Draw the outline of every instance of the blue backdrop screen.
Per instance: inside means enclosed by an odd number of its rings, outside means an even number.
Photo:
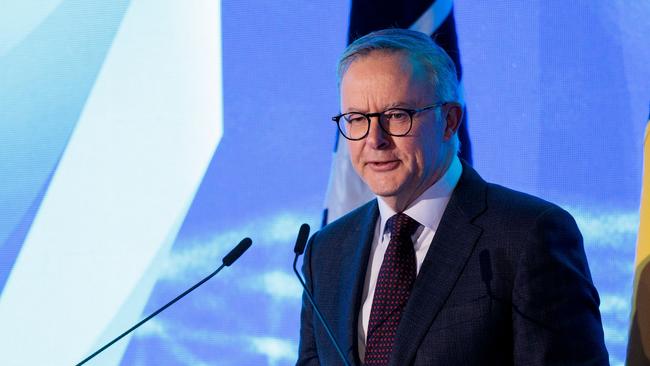
[[[336,129],[329,117],[339,112],[335,72],[337,57],[345,47],[349,7],[348,1],[206,1],[180,5],[167,2],[28,0],[0,5],[0,340],[4,365],[74,364],[217,268],[228,250],[247,235],[255,244],[237,263],[92,361],[91,365],[291,365],[297,355],[301,291],[291,269],[295,236],[301,223],[320,226]],[[475,167],[486,179],[554,201],[573,214],[583,234],[594,281],[599,291],[606,341],[613,365],[623,365],[627,340],[641,176],[642,143],[650,94],[649,2],[483,2],[467,0],[454,3]]]

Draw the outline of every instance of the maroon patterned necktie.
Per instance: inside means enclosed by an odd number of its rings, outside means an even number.
[[[404,213],[399,213],[389,218],[386,224],[391,236],[378,276],[372,304],[368,327],[365,358],[364,364],[368,366],[387,365],[393,348],[397,328],[404,308],[407,302],[416,277],[416,262],[415,253],[411,237],[420,224]]]

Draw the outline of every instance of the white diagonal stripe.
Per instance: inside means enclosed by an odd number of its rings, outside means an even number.
[[[0,3],[0,57],[3,56],[17,45],[24,39],[48,17],[60,4],[64,0],[23,0],[19,1],[4,1]]]
[[[201,1],[177,2],[141,0],[131,4],[49,188],[0,300],[0,342],[3,346],[2,363],[13,365],[67,365],[76,363],[138,319],[156,277],[156,266],[167,254],[222,134],[220,1]],[[92,365],[117,363],[127,342],[123,339],[112,351],[93,361]]]
[[[447,17],[451,11],[453,6],[453,0],[436,0],[420,17],[419,19],[415,21],[413,25],[409,28],[423,33],[431,35]]]

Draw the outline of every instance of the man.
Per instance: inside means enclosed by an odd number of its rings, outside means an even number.
[[[347,141],[352,165],[377,198],[318,231],[310,240],[302,267],[307,284],[350,364],[391,365],[608,365],[608,357],[603,338],[598,295],[592,283],[580,234],[573,218],[561,208],[537,198],[483,181],[477,173],[457,158],[458,141],[456,136],[462,109],[458,101],[456,73],[451,59],[423,33],[393,29],[371,33],[350,45],[338,62],[342,114],[333,118]],[[343,363],[309,303],[304,301],[301,317],[301,334],[298,365],[338,365]]]

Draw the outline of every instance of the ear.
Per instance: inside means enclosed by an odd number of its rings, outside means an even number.
[[[443,114],[446,124],[444,133],[444,137],[445,141],[449,141],[451,138],[457,131],[460,126],[462,120],[463,110],[462,105],[456,102],[450,102],[445,104],[442,108]]]

